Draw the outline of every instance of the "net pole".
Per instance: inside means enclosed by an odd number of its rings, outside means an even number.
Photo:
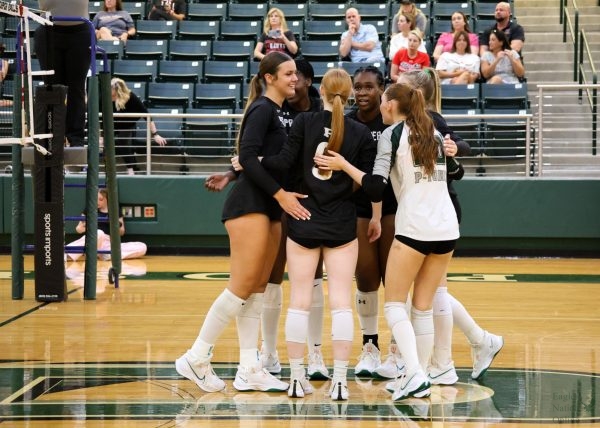
[[[22,147],[19,143],[12,145],[12,210],[11,243],[11,263],[12,285],[12,300],[21,300],[24,296],[24,259],[23,255],[24,247],[24,195],[25,191],[24,187],[24,171],[22,163]],[[22,131],[21,122],[21,111],[18,103],[13,102],[13,136],[20,136]],[[17,73],[15,77],[15,84],[13,90],[13,101],[19,99],[21,90],[21,74]]]
[[[104,154],[106,174],[106,185],[109,197],[108,200],[108,207],[110,227],[111,257],[112,266],[115,274],[118,276],[121,272],[121,241],[119,231],[119,219],[120,215],[118,207],[118,189],[116,177],[115,141],[114,132],[113,111],[110,82],[111,78],[110,73],[104,72],[100,72],[100,86],[102,93],[102,110],[104,137]]]
[[[85,248],[86,259],[84,277],[84,300],[92,300],[96,299],[97,266],[98,216],[97,208],[98,200],[99,152],[99,120],[98,77],[93,73],[88,80],[88,167],[86,179],[86,250]]]

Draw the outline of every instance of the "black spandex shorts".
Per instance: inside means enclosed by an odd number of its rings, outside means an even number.
[[[342,246],[351,242],[357,238],[353,238],[349,240],[333,240],[312,238],[292,238],[288,236],[291,240],[299,245],[309,249],[314,249],[322,247],[330,248],[334,248]]]
[[[435,241],[423,241],[415,240],[405,236],[401,235],[395,235],[395,238],[400,242],[425,255],[434,254],[445,254],[450,252],[454,250],[457,240]]]

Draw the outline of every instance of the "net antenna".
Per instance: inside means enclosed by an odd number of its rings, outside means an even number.
[[[19,32],[17,32],[18,56],[18,61],[17,68],[22,75],[27,73],[27,91],[25,91],[24,78],[21,79],[21,106],[22,134],[20,138],[10,137],[0,138],[0,144],[20,144],[24,146],[28,144],[32,145],[41,153],[46,156],[52,153],[45,148],[34,140],[47,139],[51,139],[54,134],[35,134],[33,103],[32,76],[39,75],[53,75],[55,70],[46,70],[32,71],[30,67],[31,60],[29,19],[35,21],[42,25],[48,25],[52,27],[53,23],[50,19],[50,13],[42,10],[32,9],[22,5],[22,1],[17,4],[13,4],[6,1],[0,1],[0,14],[4,14],[20,18]],[[26,102],[29,108],[29,119],[28,124],[25,108]]]

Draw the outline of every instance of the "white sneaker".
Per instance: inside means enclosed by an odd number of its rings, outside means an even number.
[[[238,391],[251,391],[278,392],[287,391],[289,386],[288,383],[282,381],[273,376],[259,364],[254,367],[247,367],[239,366],[236,375],[233,385]]]
[[[399,352],[396,343],[391,343],[389,349],[389,353],[386,358],[384,362],[379,365],[373,372],[374,377],[389,379],[395,379],[401,376],[405,371],[405,364],[403,358]]]
[[[321,352],[317,351],[309,352],[308,358],[307,375],[310,380],[324,380],[329,379],[329,373],[327,368],[325,365]]]
[[[302,398],[306,395],[314,393],[314,389],[306,377],[300,377],[298,378],[291,378],[289,387],[288,392],[288,396],[294,398]]]
[[[341,401],[348,400],[349,396],[349,393],[346,379],[334,379],[331,384],[329,394],[332,400]]]
[[[447,366],[441,367],[436,364],[434,364],[428,367],[428,377],[431,384],[436,385],[451,385],[455,384],[458,380],[458,378],[453,362],[450,362]]]
[[[222,391],[226,386],[225,382],[217,376],[211,366],[210,362],[199,364],[191,363],[185,354],[182,357],[178,358],[175,362],[176,371],[182,376],[196,383],[198,387],[207,392],[215,392]]]
[[[269,353],[265,353],[261,350],[260,357],[259,355],[259,360],[263,368],[265,368],[269,373],[274,374],[278,374],[282,371],[277,352],[276,350],[274,354]]]
[[[395,401],[402,400],[409,397],[413,397],[422,398],[430,395],[430,383],[427,377],[420,368],[414,373],[410,375],[405,374],[395,381],[394,391],[392,394],[392,400]]]
[[[484,330],[484,337],[481,344],[471,345],[471,353],[473,361],[473,370],[471,375],[472,379],[477,379],[484,375],[494,359],[503,346],[503,337],[492,334]]]
[[[370,339],[369,342],[363,345],[362,352],[359,358],[359,363],[355,366],[354,371],[355,376],[367,376],[371,377],[376,368],[381,365],[380,351],[372,342]]]

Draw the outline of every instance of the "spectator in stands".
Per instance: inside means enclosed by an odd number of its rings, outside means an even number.
[[[393,58],[390,73],[390,77],[393,82],[397,81],[400,74],[410,70],[420,69],[430,66],[430,62],[429,55],[418,50],[423,40],[422,33],[417,29],[410,31],[408,38],[408,48],[399,50]]]
[[[135,165],[136,161],[132,147],[132,138],[136,123],[141,117],[114,117],[114,125],[115,137],[120,147],[116,154],[125,154],[124,158],[127,168],[128,175],[134,175],[136,169]],[[113,78],[111,81],[111,93],[114,113],[137,113],[144,114],[148,112],[142,101],[138,98],[136,94],[130,91],[125,82],[119,78]],[[150,121],[150,128],[153,141],[161,146],[165,146],[168,141],[159,135],[154,121]]]
[[[126,44],[127,39],[134,36],[136,32],[134,22],[131,16],[127,11],[123,10],[122,0],[105,0],[103,10],[98,12],[95,16],[92,22],[96,32],[96,36],[98,40],[120,40]]]
[[[263,31],[256,45],[254,52],[254,58],[259,61],[268,53],[272,51],[278,51],[286,53],[293,58],[298,52],[298,46],[293,32],[289,30],[286,21],[283,11],[278,8],[271,8],[267,14],[267,18],[264,22]]]
[[[473,83],[480,77],[480,59],[478,55],[472,52],[470,41],[470,34],[466,31],[459,31],[454,36],[451,52],[443,52],[437,63],[436,68],[442,84],[468,84]]]
[[[479,43],[478,36],[471,31],[466,15],[460,11],[455,11],[451,17],[451,31],[449,32],[442,33],[438,39],[432,56],[436,64],[442,54],[446,52],[451,52],[454,48],[455,35],[463,31],[467,32],[470,46],[468,52],[477,55],[479,54]]]
[[[159,20],[170,21],[175,20],[180,21],[186,18],[186,0],[151,0],[152,7],[149,12],[148,17],[149,20]]]
[[[54,74],[44,76],[44,83],[63,85],[67,86],[67,104],[65,137],[69,146],[84,147],[86,114],[86,77],[90,67],[91,58],[90,51],[90,28],[86,23],[79,21],[55,21],[53,26],[40,25],[35,32],[35,50],[42,70],[54,70]],[[85,18],[89,16],[88,1],[82,0],[72,0],[67,2],[60,0],[39,0],[40,9],[50,12],[53,17]]]
[[[517,51],[511,49],[507,37],[503,31],[497,29],[493,29],[489,38],[489,50],[484,53],[481,58],[481,73],[486,82],[492,84],[513,83],[517,83],[524,77],[525,71],[523,64]]]
[[[10,73],[14,73],[14,65],[9,65],[8,61],[4,59],[0,59],[0,83],[4,81]],[[12,99],[0,99],[0,107],[7,107],[13,105]],[[5,46],[3,43],[0,43],[0,56],[4,55]]]
[[[342,34],[339,50],[340,56],[343,58],[349,57],[351,62],[357,62],[384,63],[385,59],[382,50],[377,30],[372,24],[361,24],[361,18],[357,8],[348,8],[345,14],[345,19],[349,29]]]
[[[400,31],[391,37],[388,58],[392,60],[397,52],[402,48],[408,48],[408,36],[410,32],[415,29],[415,21],[410,15],[401,14],[398,18],[398,30]],[[427,53],[426,45],[423,41],[417,50],[422,52]]]
[[[398,20],[401,15],[406,15],[410,17],[411,21],[415,23],[415,27],[418,28],[424,35],[426,32],[428,19],[422,11],[416,7],[414,1],[410,0],[402,0],[400,8],[398,12],[394,17],[392,21],[392,35],[395,35],[398,31]]]
[[[523,27],[511,20],[511,11],[510,4],[506,2],[501,2],[496,5],[495,14],[496,25],[483,32],[479,38],[480,52],[480,56],[483,56],[483,53],[489,50],[489,41],[492,30],[498,30],[504,32],[507,37],[510,48],[520,54],[525,41],[525,36]]]

